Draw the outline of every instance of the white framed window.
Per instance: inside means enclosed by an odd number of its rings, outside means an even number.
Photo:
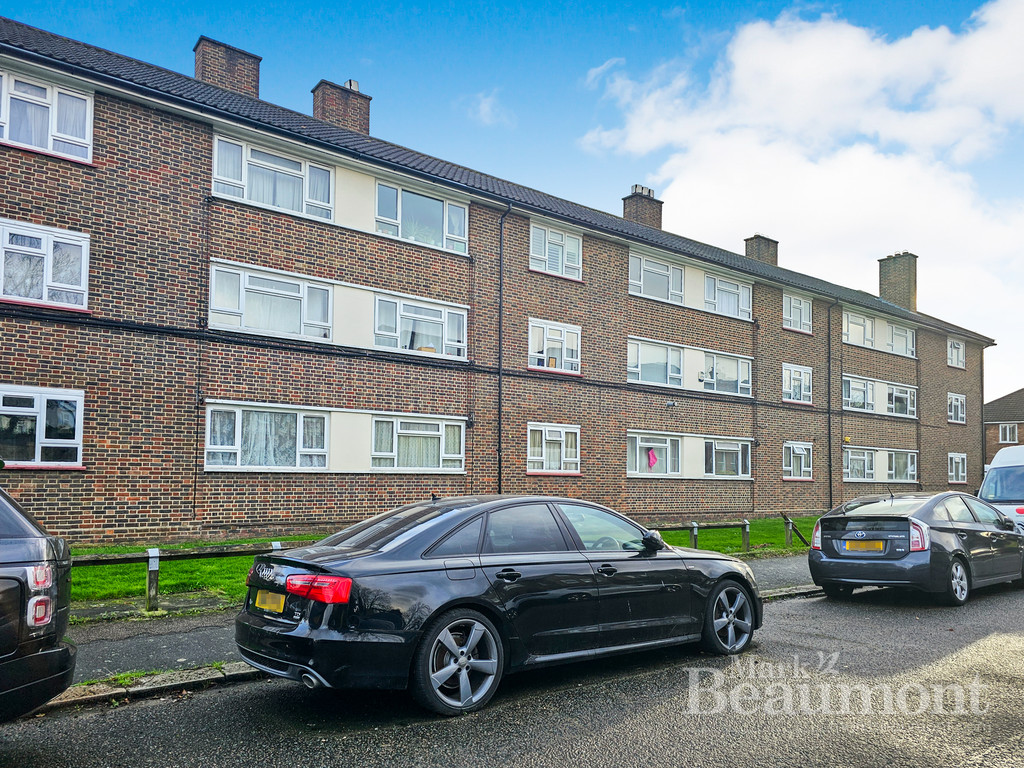
[[[568,373],[578,374],[581,370],[581,327],[530,318],[529,323],[529,367]]]
[[[465,310],[389,296],[378,295],[375,301],[375,346],[403,350],[447,355],[463,359],[467,358],[467,315]]]
[[[93,99],[90,95],[10,72],[0,72],[0,142],[87,162],[92,161]]]
[[[681,472],[681,437],[652,433],[637,433],[629,432],[627,436],[627,476],[679,476]]]
[[[1004,423],[999,425],[999,442],[1002,443],[1016,444],[1018,441],[1018,425],[1015,423]]]
[[[371,466],[377,470],[451,472],[463,472],[465,465],[464,437],[465,423],[461,421],[389,416],[373,418],[373,440]]]
[[[917,417],[917,392],[916,388],[889,384],[887,387],[887,413],[894,415],[912,417]]]
[[[327,436],[329,432],[329,413],[261,406],[218,405],[208,405],[206,413],[206,470],[280,471],[285,470],[312,471],[327,470]]]
[[[377,182],[376,229],[378,233],[413,241],[421,244],[464,254],[468,254],[468,206],[389,184]]]
[[[790,479],[812,479],[813,475],[813,444],[804,442],[785,442],[783,446],[782,469],[783,478]]]
[[[966,422],[966,396],[961,394],[947,393],[947,414],[949,422],[962,424]]]
[[[216,327],[246,331],[330,340],[332,336],[332,285],[300,277],[233,266],[215,264],[211,271],[210,304],[210,325]]]
[[[59,468],[71,466],[78,467],[82,462],[84,394],[83,390],[71,390],[15,386],[0,384],[0,457],[6,462],[7,470],[30,466]]]
[[[704,390],[722,393],[735,394],[747,396],[751,395],[751,360],[714,353],[705,353],[705,367],[701,377]]]
[[[529,263],[530,269],[576,280],[582,280],[582,241],[580,237],[550,227],[531,224],[530,255]]]
[[[528,423],[528,432],[527,473],[547,474],[551,473],[570,474],[580,474],[580,426],[574,425]]]
[[[867,449],[843,448],[843,481],[874,480],[875,472],[875,452]]]
[[[705,442],[705,476],[718,478],[723,477],[750,478],[750,442],[708,439]]]
[[[783,399],[791,402],[812,403],[812,369],[808,367],[787,364],[783,364],[782,368],[783,386]]]
[[[812,333],[812,299],[790,295],[783,293],[783,327],[807,333]]]
[[[888,452],[888,468],[887,479],[896,482],[917,482],[917,453],[912,451],[898,451],[892,450]]]
[[[888,328],[889,339],[887,344],[889,351],[901,355],[912,357],[916,357],[916,330],[896,325],[890,324]]]
[[[966,484],[967,480],[967,455],[964,453],[948,453],[948,482],[951,484]]]
[[[874,383],[867,380],[843,376],[843,409],[870,411],[874,411]]]
[[[681,388],[683,384],[682,372],[683,352],[681,348],[670,345],[638,340],[629,340],[627,346],[627,380],[650,384],[656,384]]]
[[[683,306],[684,300],[683,288],[684,282],[684,271],[682,267],[672,265],[655,259],[639,256],[631,253],[629,257],[629,293],[656,299]]]
[[[213,181],[213,191],[217,194],[245,200],[272,209],[302,214],[326,220],[333,219],[333,170],[324,166],[241,142],[218,137],[215,141]]]
[[[752,319],[751,289],[750,285],[711,275],[705,275],[705,310],[716,313],[748,320]]]
[[[89,252],[90,237],[86,234],[22,223],[0,217],[0,297],[15,301],[59,307],[85,309],[88,301]]]
[[[965,352],[966,346],[964,342],[949,338],[947,341],[947,365],[958,368],[965,368]]]
[[[874,319],[850,311],[843,311],[843,342],[851,344],[869,347],[874,347]]]

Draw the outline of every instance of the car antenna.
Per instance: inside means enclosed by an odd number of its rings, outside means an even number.
[[[891,501],[895,499],[894,495],[891,489],[887,484],[885,489],[889,492]]]
[[[431,492],[431,499],[432,503],[437,501],[439,497],[438,496],[435,492]]]

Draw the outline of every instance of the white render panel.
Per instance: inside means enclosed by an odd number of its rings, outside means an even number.
[[[335,222],[339,225],[368,232],[375,232],[376,179],[372,176],[341,167],[335,167]]]
[[[705,274],[704,270],[688,265],[685,267],[684,280],[684,306],[701,310],[705,310]]]
[[[347,286],[335,285],[334,290],[334,339],[337,343],[348,346],[373,347],[375,339],[374,329],[375,297],[374,291]]]
[[[341,411],[332,411],[330,418],[329,470],[333,472],[362,473],[371,471],[372,433],[372,414]]]
[[[888,474],[888,462],[889,450],[875,450],[875,457],[874,477],[875,481],[887,482]]]
[[[689,479],[703,479],[705,475],[705,439],[701,437],[685,436],[682,440],[682,456],[681,469],[683,477]]]
[[[704,371],[705,365],[705,354],[703,350],[688,348],[683,349],[683,388],[690,390],[703,391],[703,383],[700,379],[700,375]],[[703,462],[701,466],[703,469]]]

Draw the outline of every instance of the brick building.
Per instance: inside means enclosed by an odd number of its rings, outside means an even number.
[[[905,252],[880,260],[880,298],[780,268],[776,241],[755,234],[740,255],[666,232],[652,190],[636,186],[616,217],[370,137],[370,100],[353,81],[315,85],[311,117],[259,100],[259,57],[201,37],[193,78],[0,18],[0,225],[4,246],[0,290],[4,353],[0,367],[0,482],[59,532],[79,542],[326,529],[428,494],[497,493],[578,494],[655,523],[705,517],[820,512],[841,499],[880,490],[978,486],[982,469],[982,357],[988,338],[916,311],[916,257]]]
[[[989,464],[997,452],[1005,447],[1024,443],[1024,389],[1021,389],[985,404],[983,410],[984,430],[985,464]]]

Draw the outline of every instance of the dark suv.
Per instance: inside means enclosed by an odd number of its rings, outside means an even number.
[[[76,656],[76,648],[64,640],[69,614],[71,557],[69,547],[62,538],[51,536],[11,497],[0,488],[0,721],[9,720],[31,711],[66,689],[72,681]]]

